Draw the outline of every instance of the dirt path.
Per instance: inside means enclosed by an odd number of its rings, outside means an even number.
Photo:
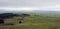
[[[48,25],[48,23],[24,23],[20,24],[16,24],[12,26],[29,26],[36,25],[34,26],[44,25]],[[1,25],[0,27],[2,27]],[[4,27],[6,27],[5,25]],[[7,25],[7,27],[8,27],[8,26]]]
[[[46,23],[23,23],[21,24],[17,24],[14,26],[30,26],[34,25],[39,26],[37,25],[48,24]]]

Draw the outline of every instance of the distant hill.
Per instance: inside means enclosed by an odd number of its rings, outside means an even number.
[[[0,13],[27,13],[31,11],[23,10],[18,10],[20,11],[16,10],[11,10],[13,11],[10,10],[0,9]]]
[[[60,14],[60,11],[46,11],[36,10],[28,11],[30,10],[25,10],[13,11],[15,10],[11,11],[3,9],[0,9],[0,13],[19,13],[17,12],[21,13],[19,12],[24,13],[31,13],[29,12],[34,13],[39,13],[37,14],[42,13],[54,14]]]
[[[60,14],[60,11],[44,11],[38,10],[34,10],[31,12],[40,13],[49,13]]]

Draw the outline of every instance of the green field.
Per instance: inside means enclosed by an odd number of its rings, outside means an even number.
[[[40,14],[40,15],[37,15],[37,14],[31,14],[31,16],[25,17],[25,19],[23,20],[23,23],[21,24],[18,23],[19,20],[14,20],[12,21],[10,20],[12,23],[15,23],[15,25],[14,26],[0,26],[0,28],[2,28],[2,29],[60,29],[60,15],[56,15],[56,16],[55,15],[52,15],[50,14],[49,15],[47,14],[47,15],[46,14]],[[6,21],[6,22],[9,22],[9,21]],[[56,16],[58,16],[57,18]],[[14,21],[14,22],[13,22]]]

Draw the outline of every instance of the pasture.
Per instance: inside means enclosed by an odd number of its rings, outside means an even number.
[[[31,14],[31,16],[25,17],[22,24],[19,24],[18,21],[20,20],[16,20],[20,17],[14,17],[12,21],[11,17],[10,20],[7,20],[6,18],[5,23],[9,22],[7,23],[11,22],[9,23],[14,23],[16,25],[10,26],[0,26],[0,29],[60,29],[60,15],[57,15],[57,17],[54,15],[49,16],[51,15],[48,16],[48,14],[46,15],[39,15]],[[14,21],[14,19],[15,19],[15,20]]]

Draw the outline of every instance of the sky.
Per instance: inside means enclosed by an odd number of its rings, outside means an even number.
[[[38,10],[51,11],[60,11],[60,0],[0,0],[0,9],[4,9],[10,11],[14,10],[12,11],[16,10],[14,11],[25,10],[31,11],[34,10]]]

